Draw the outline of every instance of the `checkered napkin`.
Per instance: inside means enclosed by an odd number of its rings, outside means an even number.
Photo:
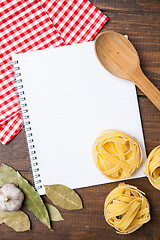
[[[17,94],[13,84],[14,80],[9,62],[11,61],[11,53],[15,52],[17,53],[32,50],[44,49],[50,46],[56,47],[68,44],[77,43],[84,41],[89,41],[93,39],[103,26],[107,22],[108,18],[87,0],[11,0],[3,0],[0,4],[0,68],[1,73],[0,78],[0,141],[4,144],[8,143],[23,127],[23,123],[21,119],[21,110],[20,108]]]

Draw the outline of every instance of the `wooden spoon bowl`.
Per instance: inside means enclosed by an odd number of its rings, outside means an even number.
[[[95,40],[95,48],[96,54],[99,60],[106,70],[107,70],[112,74],[120,78],[126,79],[131,81],[135,83],[141,90],[152,102],[160,111],[160,94],[159,90],[155,87],[143,73],[140,66],[140,60],[137,52],[129,40],[124,36],[118,33],[111,31],[106,31],[108,32],[103,32],[98,35]]]

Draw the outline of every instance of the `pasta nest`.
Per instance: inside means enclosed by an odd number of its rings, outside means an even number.
[[[110,225],[115,228],[117,233],[122,234],[127,234],[131,233],[135,231],[150,220],[150,210],[149,203],[145,196],[144,197],[145,194],[139,190],[134,186],[128,185],[130,184],[121,183],[121,184],[110,192],[105,201],[104,212],[105,218],[109,225]]]
[[[95,141],[92,148],[93,156],[94,161],[98,169],[106,176],[112,179],[122,179],[129,178],[132,173],[140,166],[142,159],[142,151],[140,145],[136,139],[125,133],[121,131],[117,130],[106,130],[101,133]]]
[[[159,190],[160,190],[160,146],[157,147],[151,151],[151,152],[148,157],[146,164],[146,174],[150,182],[153,186]]]

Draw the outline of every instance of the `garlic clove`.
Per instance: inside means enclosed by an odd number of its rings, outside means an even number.
[[[11,200],[6,204],[7,206],[7,210],[10,211],[16,211],[20,209],[21,208],[22,202],[18,200]]]

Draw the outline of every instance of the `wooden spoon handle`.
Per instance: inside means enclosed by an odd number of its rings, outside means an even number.
[[[134,82],[137,86],[150,100],[157,108],[160,112],[160,92],[151,82],[143,73],[141,69],[138,69],[134,74],[133,76],[130,76],[130,80]]]

